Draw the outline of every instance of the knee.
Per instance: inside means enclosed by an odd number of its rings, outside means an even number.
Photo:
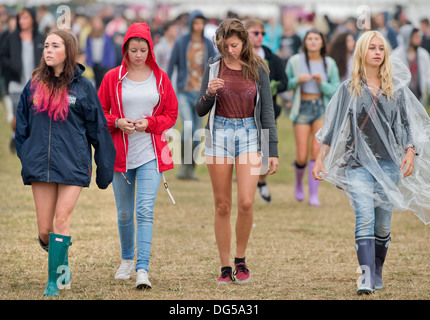
[[[217,201],[217,203],[215,205],[215,214],[220,217],[229,217],[231,212],[231,202],[229,201]]]
[[[126,225],[130,223],[134,219],[133,214],[125,210],[119,210],[117,213],[117,220],[119,225]]]
[[[375,236],[376,236],[380,238],[384,238],[388,236],[390,234],[391,230],[389,225],[376,225],[375,228],[374,232]]]
[[[244,214],[252,214],[253,210],[254,203],[253,199],[243,199],[238,202],[239,213]]]

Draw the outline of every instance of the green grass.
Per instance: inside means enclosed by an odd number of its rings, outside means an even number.
[[[90,188],[84,189],[73,214],[71,230],[73,244],[70,250],[70,265],[73,277],[71,290],[62,290],[59,299],[77,299],[98,300],[102,299],[205,300],[209,299],[308,300],[366,300],[397,299],[406,300],[430,298],[430,257],[428,246],[430,238],[428,228],[410,212],[395,212],[392,221],[392,240],[384,269],[384,289],[371,296],[356,296],[357,260],[354,245],[354,215],[346,198],[334,187],[324,182],[320,187],[321,208],[310,207],[306,200],[302,203],[296,202],[293,195],[293,162],[295,151],[290,120],[283,113],[278,121],[280,164],[279,172],[267,179],[274,202],[265,206],[256,194],[253,227],[246,256],[252,275],[252,281],[246,285],[218,286],[215,281],[219,274],[220,267],[213,229],[213,201],[210,180],[205,165],[198,166],[197,173],[200,181],[191,182],[175,179],[176,168],[165,175],[177,204],[173,205],[162,184],[155,203],[154,232],[149,275],[154,288],[148,291],[137,291],[134,287],[134,274],[129,281],[114,281],[114,275],[121,261],[114,198],[111,185],[107,190],[99,190],[93,182]],[[3,105],[0,106],[0,298],[7,300],[46,299],[42,297],[47,278],[47,254],[38,246],[36,221],[31,188],[22,184],[19,159],[9,152],[8,145],[10,133]],[[234,226],[236,209],[234,200],[232,218]]]

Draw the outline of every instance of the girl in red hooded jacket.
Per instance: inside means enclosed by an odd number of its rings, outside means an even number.
[[[119,236],[120,234],[122,262],[115,276],[116,279],[129,279],[133,269],[136,269],[136,288],[151,288],[148,274],[153,222],[153,210],[162,172],[173,168],[172,156],[165,137],[165,131],[171,128],[176,122],[178,110],[178,103],[170,81],[166,73],[159,68],[156,62],[149,27],[144,23],[134,23],[129,28],[125,36],[122,48],[123,60],[121,65],[111,70],[105,75],[98,93],[116,149],[115,171],[113,181],[113,187],[117,209]],[[134,268],[135,239],[136,237],[137,258],[136,264]],[[137,229],[135,238],[134,210],[136,210]]]

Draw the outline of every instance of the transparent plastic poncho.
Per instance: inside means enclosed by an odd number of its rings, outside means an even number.
[[[357,95],[353,97],[350,91],[350,80],[343,82],[327,106],[323,127],[316,133],[316,138],[323,152],[323,164],[326,174],[320,173],[321,177],[341,190],[348,198],[353,209],[353,200],[351,194],[354,190],[354,181],[348,179],[347,171],[362,167],[372,174],[378,188],[383,190],[383,196],[370,188],[364,196],[373,198],[375,206],[387,207],[393,210],[411,211],[426,224],[430,223],[430,119],[426,110],[409,89],[408,85],[411,77],[408,69],[400,62],[392,58],[394,88],[394,98],[389,100],[381,91],[375,97],[371,92],[365,81],[362,81],[363,92],[362,97]],[[413,146],[416,152],[413,174],[407,177],[403,177],[404,168],[400,170],[401,164],[409,146]],[[381,165],[381,161],[393,162],[398,171],[398,182],[394,181]]]

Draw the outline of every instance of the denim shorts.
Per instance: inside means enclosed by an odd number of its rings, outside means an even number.
[[[205,155],[217,157],[226,157],[235,159],[240,155],[248,153],[258,153],[258,137],[257,128],[253,117],[247,118],[226,118],[219,116],[215,116],[214,121],[212,135],[212,146],[206,146]]]
[[[324,114],[324,106],[322,98],[310,100],[301,100],[300,110],[298,115],[293,124],[311,124],[315,121],[323,118]]]

